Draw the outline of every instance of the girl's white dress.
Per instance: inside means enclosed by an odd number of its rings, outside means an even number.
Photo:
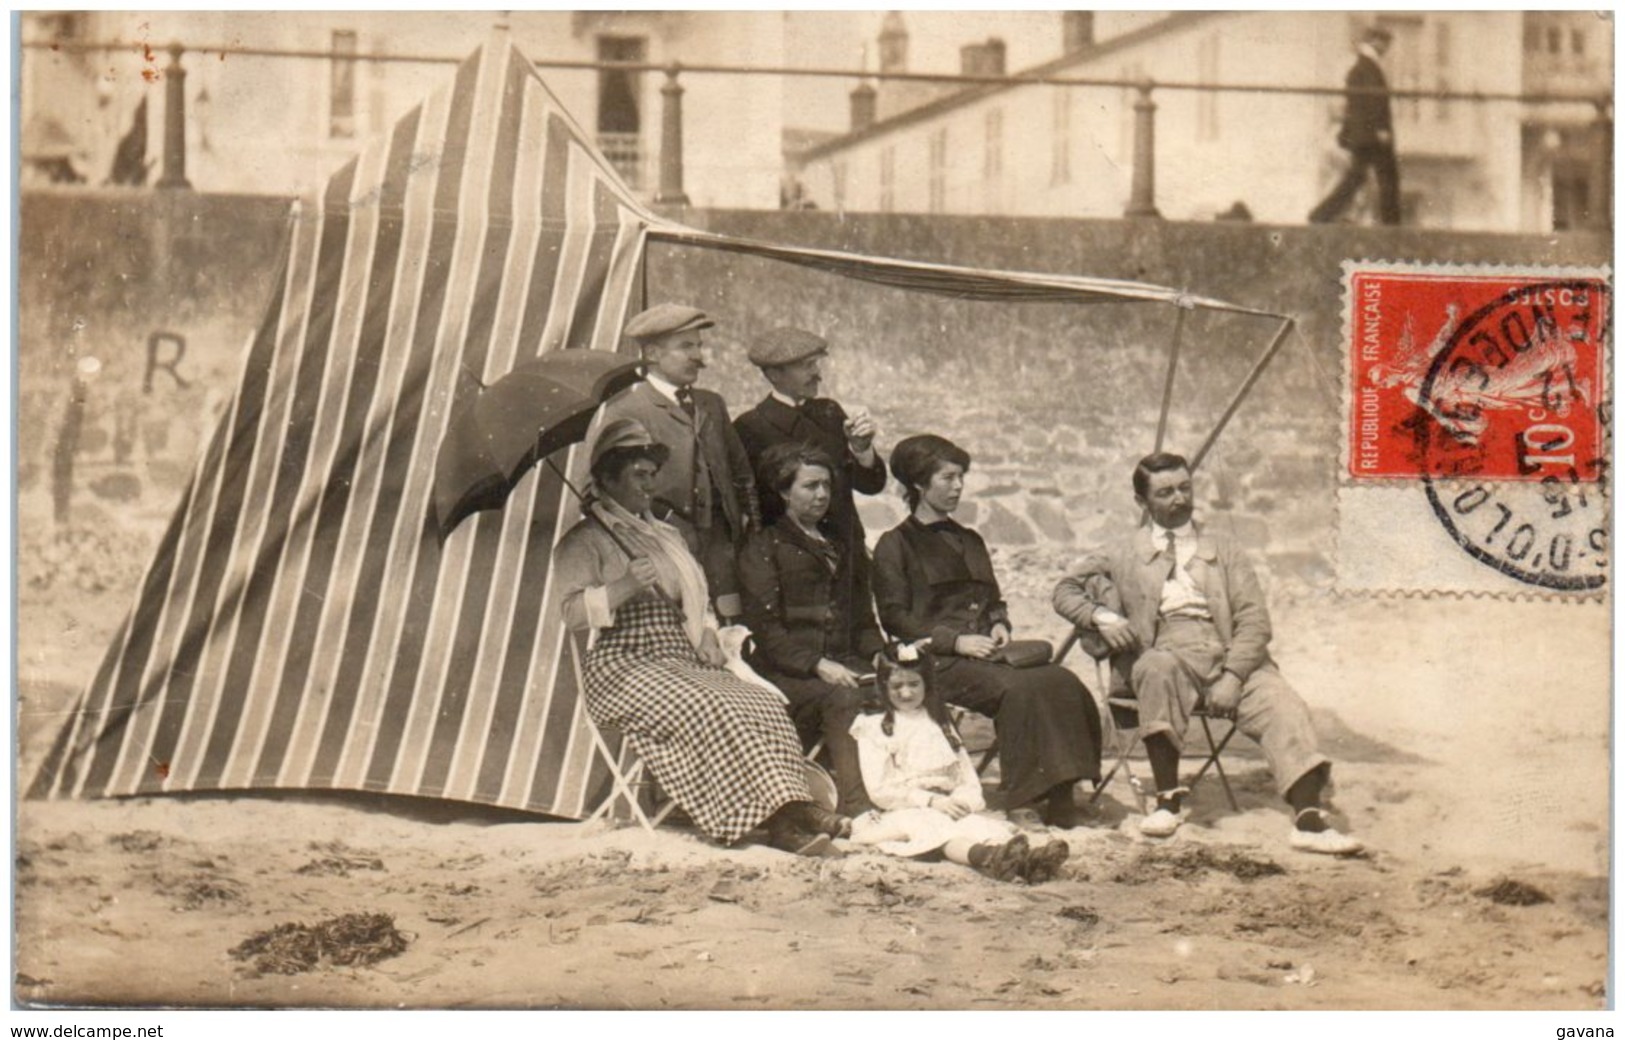
[[[892,735],[883,731],[884,715],[860,715],[849,728],[858,745],[860,768],[865,786],[878,811],[855,818],[851,840],[899,856],[916,856],[939,848],[953,839],[1002,842],[1015,835],[1015,828],[1007,822],[986,814],[981,782],[966,750],[954,751],[940,727],[923,711],[895,715]],[[958,821],[926,804],[936,795],[950,796],[974,810]]]

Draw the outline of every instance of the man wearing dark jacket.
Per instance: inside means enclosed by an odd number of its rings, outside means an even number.
[[[837,462],[828,517],[833,532],[860,565],[866,553],[864,531],[854,502],[854,492],[876,495],[887,485],[886,461],[875,448],[876,425],[864,409],[849,416],[838,402],[816,396],[821,378],[819,365],[829,346],[826,339],[798,328],[783,327],[770,330],[751,343],[747,358],[758,366],[773,389],[767,398],[735,420],[735,429],[753,466],[759,466],[765,451],[774,444],[801,442],[819,448]],[[770,525],[784,509],[779,497],[769,489],[760,488],[762,525]]]
[[[1358,49],[1359,56],[1346,77],[1347,96],[1343,124],[1338,136],[1338,144],[1351,153],[1350,167],[1330,194],[1310,213],[1311,223],[1331,223],[1341,216],[1365,182],[1368,169],[1375,173],[1378,192],[1378,217],[1385,226],[1400,224],[1399,179],[1388,85],[1379,61],[1391,45],[1392,36],[1386,29],[1375,27],[1366,31]]]

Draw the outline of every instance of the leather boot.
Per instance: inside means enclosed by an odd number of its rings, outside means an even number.
[[[1025,880],[1030,884],[1040,884],[1052,880],[1059,875],[1061,867],[1069,857],[1070,849],[1066,842],[1058,840],[1048,843],[1031,852],[1026,862]]]
[[[1005,843],[985,842],[973,846],[967,857],[972,868],[985,876],[1004,882],[1018,882],[1022,880],[1027,867],[1030,850],[1025,834],[1018,834]]]
[[[774,848],[797,855],[810,856],[837,856],[841,854],[834,847],[829,835],[806,830],[796,818],[793,803],[783,807],[767,820],[764,825],[768,835],[768,843]]]
[[[1047,825],[1062,829],[1071,829],[1079,825],[1078,811],[1073,798],[1073,782],[1067,782],[1054,786],[1046,792],[1047,800],[1042,819]]]
[[[811,802],[790,803],[793,813],[792,817],[800,828],[807,831],[827,835],[832,838],[848,838],[851,834],[851,818],[831,812]]]

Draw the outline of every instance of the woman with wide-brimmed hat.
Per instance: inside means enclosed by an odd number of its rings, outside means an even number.
[[[594,720],[624,733],[657,782],[707,835],[730,844],[758,826],[765,826],[773,846],[806,855],[831,852],[830,839],[849,833],[849,821],[814,805],[808,789],[800,745],[778,692],[746,681],[725,670],[703,572],[678,529],[651,516],[652,486],[669,452],[637,420],[623,419],[607,423],[594,443],[591,460],[593,489],[583,502],[584,519],[567,532],[554,551],[555,579],[561,588],[564,619],[571,629],[593,633],[585,664],[585,700]]]
[[[944,437],[924,433],[897,443],[889,463],[913,512],[900,524],[882,535],[875,549],[873,582],[880,622],[893,638],[925,645],[938,660],[937,679],[945,701],[993,718],[998,736],[1001,784],[1007,809],[1034,804],[1047,824],[1069,828],[1077,823],[1072,791],[1077,780],[1100,778],[1101,720],[1089,691],[1074,673],[1048,662],[1043,645],[1014,646],[1009,617],[985,542],[977,533],[953,520],[970,463],[970,454]],[[1020,660],[1017,651],[1037,652],[1037,661]]]

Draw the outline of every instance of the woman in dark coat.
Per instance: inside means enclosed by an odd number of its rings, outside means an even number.
[[[938,660],[938,681],[946,701],[993,718],[999,740],[1001,785],[1008,809],[1039,801],[1045,823],[1066,828],[1077,824],[1072,788],[1079,779],[1100,779],[1100,718],[1091,695],[1075,674],[1055,664],[1018,668],[997,659],[1012,637],[1008,615],[983,538],[949,517],[958,505],[970,459],[965,451],[942,437],[927,434],[904,439],[892,451],[891,470],[904,487],[913,514],[881,537],[875,549],[873,582],[881,624],[895,639],[925,643]]]
[[[865,558],[850,551],[829,520],[835,462],[822,450],[809,445],[789,442],[772,445],[762,454],[757,473],[759,490],[774,494],[782,504],[775,522],[752,535],[738,561],[745,622],[754,635],[755,649],[748,661],[763,677],[783,691],[804,745],[823,738],[837,782],[840,814],[854,817],[873,808],[863,786],[855,741],[849,730],[864,700],[860,676],[873,671],[871,661],[884,643],[874,616]]]

